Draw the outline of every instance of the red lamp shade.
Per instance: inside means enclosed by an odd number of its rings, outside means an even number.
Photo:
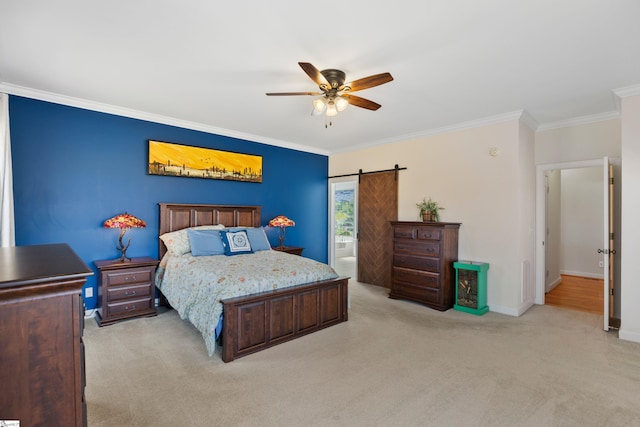
[[[121,256],[119,262],[123,263],[131,260],[126,257],[126,252],[131,242],[130,238],[125,246],[122,241],[127,229],[132,228],[146,228],[146,222],[128,213],[124,213],[115,216],[109,219],[104,222],[104,228],[111,228],[120,229],[119,244],[116,248],[121,252]]]
[[[285,233],[286,227],[295,226],[295,222],[285,216],[281,215],[276,217],[269,221],[268,226],[273,227],[278,227],[278,232],[279,244],[280,248],[284,247]]]
[[[286,216],[281,215],[269,221],[268,225],[271,227],[284,227],[295,226],[295,222],[292,220],[286,217]]]
[[[122,229],[133,228],[146,228],[146,222],[134,216],[127,213],[123,213],[115,216],[109,219],[104,222],[104,228],[118,228]]]

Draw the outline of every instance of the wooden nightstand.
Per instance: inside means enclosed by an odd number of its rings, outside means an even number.
[[[128,262],[122,263],[116,260],[93,261],[99,271],[98,284],[98,305],[96,313],[96,320],[99,326],[105,326],[121,320],[144,316],[153,316],[157,314],[155,306],[155,271],[159,262],[155,259],[147,257],[133,258]]]
[[[273,250],[285,252],[290,254],[297,255],[301,256],[304,249],[303,247],[283,246],[285,247],[274,247],[272,248]]]

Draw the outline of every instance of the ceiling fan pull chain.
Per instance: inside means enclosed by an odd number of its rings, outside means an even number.
[[[331,126],[332,126],[332,122],[328,116],[325,116],[325,128],[327,128]]]

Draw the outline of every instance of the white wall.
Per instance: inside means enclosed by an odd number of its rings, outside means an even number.
[[[591,123],[537,132],[535,139],[535,165],[553,163],[570,162],[586,160],[600,159],[606,156],[619,158],[621,154],[620,119],[612,119]]]
[[[535,303],[535,266],[534,262],[535,246],[535,166],[532,160],[535,155],[535,134],[532,129],[526,126],[523,122],[519,122],[519,142],[517,175],[518,179],[518,196],[517,207],[519,212],[517,234],[513,236],[520,243],[518,252],[521,274],[521,283],[519,289],[519,296],[518,313],[522,314]]]
[[[561,236],[560,269],[562,274],[566,274],[598,278],[603,278],[603,270],[598,263],[603,259],[602,255],[597,253],[597,249],[603,247],[604,220],[603,203],[603,167],[598,167],[567,169],[561,171]]]
[[[621,326],[619,332],[620,338],[633,341],[640,342],[640,263],[637,259],[640,255],[640,197],[638,197],[638,189],[640,185],[640,94],[629,96],[621,99],[621,123],[622,156],[623,164],[621,181],[622,191],[622,230],[620,255],[622,259],[621,274]]]
[[[534,154],[534,133],[521,128],[519,120],[512,120],[497,124],[429,136],[413,140],[331,155],[329,159],[329,175],[336,175],[393,168],[395,164],[408,169],[399,172],[399,220],[416,221],[419,214],[415,205],[424,197],[431,197],[446,208],[441,213],[441,221],[462,223],[459,240],[459,258],[489,263],[488,280],[488,304],[491,310],[513,315],[521,315],[526,294],[522,292],[523,260],[533,267],[532,238],[533,231],[534,166],[531,159]],[[497,147],[501,153],[495,157],[490,155],[490,147]]]

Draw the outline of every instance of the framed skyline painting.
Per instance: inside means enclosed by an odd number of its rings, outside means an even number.
[[[148,173],[154,175],[227,180],[262,183],[262,156],[225,151],[158,141],[148,140]]]

